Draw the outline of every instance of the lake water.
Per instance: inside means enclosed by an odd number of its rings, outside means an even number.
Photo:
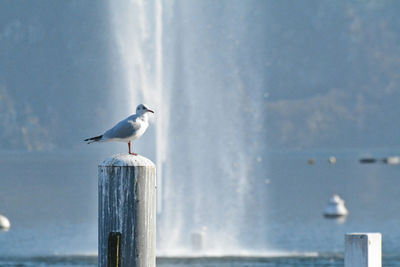
[[[255,180],[268,196],[268,210],[258,210],[256,205],[253,211],[267,214],[264,236],[268,246],[261,250],[244,249],[240,255],[226,255],[222,252],[211,257],[201,257],[195,254],[172,257],[159,257],[157,266],[343,266],[344,234],[348,232],[382,232],[383,238],[384,266],[400,266],[400,212],[399,190],[400,186],[400,165],[387,165],[379,162],[372,164],[360,164],[358,159],[363,156],[375,156],[379,158],[394,154],[390,151],[364,152],[350,151],[348,152],[282,152],[272,153],[263,159],[268,176]],[[105,153],[89,154],[66,152],[62,153],[4,153],[0,155],[0,213],[8,217],[12,225],[9,232],[0,232],[0,266],[97,266],[97,164],[106,157]],[[346,221],[323,219],[322,212],[333,193],[338,193],[345,201],[350,213]],[[337,162],[333,166],[327,162],[330,155],[336,156]],[[315,158],[315,164],[311,165],[307,164],[308,158]],[[252,229],[248,229],[248,236],[252,237]]]
[[[286,257],[252,258],[234,258],[236,257],[213,258],[157,258],[157,266],[168,267],[178,266],[183,267],[251,267],[273,267],[277,266],[284,267],[307,267],[316,266],[343,267],[343,257],[339,255],[323,255],[316,257]],[[59,267],[76,266],[97,266],[97,257],[93,256],[46,256],[44,257],[38,257],[26,258],[22,257],[6,258],[0,259],[0,266],[55,266]],[[387,267],[400,265],[400,257],[386,256],[383,259],[383,266]]]

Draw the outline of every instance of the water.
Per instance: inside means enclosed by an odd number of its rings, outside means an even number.
[[[321,251],[341,251],[343,247],[343,234],[347,232],[382,232],[384,236],[383,250],[389,253],[395,253],[399,248],[397,241],[400,235],[391,231],[400,220],[395,211],[399,208],[399,203],[395,201],[396,189],[400,182],[397,178],[400,166],[392,166],[381,164],[364,165],[357,162],[358,153],[345,153],[338,156],[338,162],[334,165],[329,165],[327,161],[329,153],[311,166],[304,163],[304,155],[298,154],[303,157],[287,160],[287,155],[278,156],[268,164],[271,192],[273,200],[267,213],[270,220],[268,225],[270,229],[282,229],[281,225],[286,225],[287,229],[291,229],[308,234],[304,236],[299,236],[291,231],[286,232],[273,230],[274,234],[267,238],[274,243],[281,243],[277,247],[296,249],[302,241],[309,243],[309,249]],[[329,196],[336,192],[345,199],[350,215],[344,223],[322,219],[321,212],[325,206]]]
[[[187,258],[179,259],[157,258],[157,266],[166,267],[180,266],[183,267],[248,267],[273,267],[277,266],[284,267],[313,267],[317,266],[336,267],[343,267],[343,259],[341,256],[334,255],[330,256],[310,257],[292,257],[260,258],[237,258],[233,257],[208,259],[206,258]],[[89,266],[97,266],[97,258],[88,256],[52,256],[50,257],[18,258],[6,258],[0,259],[0,266],[53,266],[62,267],[73,266],[77,267],[80,266],[84,267]],[[400,259],[395,257],[383,257],[383,266],[389,267],[392,266],[399,266]]]
[[[296,266],[300,267],[315,266],[343,266],[343,260],[339,257],[332,256],[334,257],[325,257],[315,258],[303,257],[281,258],[233,258],[235,257],[209,259],[201,258],[186,258],[182,259],[160,258],[157,259],[157,266],[169,267],[176,266],[189,267],[187,266],[198,267],[210,267],[214,266],[223,267],[234,266],[232,267],[252,266],[256,267],[260,266],[284,266],[291,267]],[[80,256],[55,256],[51,257],[16,258],[6,258],[0,259],[0,266],[70,266],[97,266],[97,261],[96,257]]]
[[[1,247],[0,256],[23,256],[57,254],[93,254],[97,252],[97,165],[101,157],[105,158],[104,154],[84,155],[77,153],[54,152],[50,153],[21,153],[15,152],[0,154],[1,185],[0,190],[1,202],[0,213],[8,217],[11,223],[11,231],[0,233],[1,244],[8,244]]]
[[[263,213],[268,220],[262,230],[266,233],[261,237],[270,245],[261,250],[242,250],[233,255],[228,254],[224,251],[212,250],[201,253],[192,252],[189,246],[185,251],[176,251],[166,255],[159,251],[158,266],[343,266],[344,234],[348,232],[382,232],[383,238],[384,266],[400,266],[399,242],[400,232],[397,226],[400,220],[400,215],[396,212],[400,207],[396,200],[400,183],[398,178],[399,166],[380,163],[370,164],[359,164],[358,159],[363,153],[355,151],[348,152],[301,152],[269,153],[264,162],[269,174],[256,182],[258,189],[269,192],[269,201],[249,208],[245,213]],[[67,153],[59,155],[52,153],[15,153],[0,156],[0,173],[2,173],[2,185],[0,189],[1,203],[1,213],[9,218],[12,225],[9,232],[0,232],[0,266],[95,266],[97,261],[97,164],[106,156],[101,154],[81,154]],[[343,196],[350,213],[345,222],[323,219],[322,212],[330,196],[335,192]],[[248,227],[246,232],[250,240],[259,230]],[[338,162],[334,165],[330,165],[327,160],[329,155],[335,155]],[[382,151],[376,154],[381,157],[391,155],[391,151]],[[307,159],[312,157],[316,159],[316,163],[312,165],[307,164]],[[265,210],[260,208],[267,206]]]

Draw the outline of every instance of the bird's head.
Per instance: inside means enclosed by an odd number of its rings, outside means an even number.
[[[154,111],[150,110],[147,106],[143,104],[139,104],[136,109],[136,114],[137,114],[141,115],[149,112],[154,113]]]

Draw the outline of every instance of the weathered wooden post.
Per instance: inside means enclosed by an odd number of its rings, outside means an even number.
[[[156,232],[155,221],[156,204],[155,200],[156,192],[155,184],[156,174],[156,169],[153,163],[145,157],[123,154],[121,155],[116,155],[104,161],[99,167],[98,171],[99,181],[98,185],[99,191],[99,229],[98,266],[103,267],[155,267]]]
[[[344,267],[382,267],[382,248],[381,233],[351,233],[345,235],[345,250]]]

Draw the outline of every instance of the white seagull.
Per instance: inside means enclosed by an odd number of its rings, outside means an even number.
[[[151,110],[144,104],[139,104],[136,109],[136,114],[132,115],[116,124],[114,127],[108,130],[104,134],[94,137],[83,140],[88,142],[88,144],[95,142],[107,142],[114,141],[127,142],[129,149],[129,154],[134,155],[138,154],[131,152],[131,141],[132,141],[142,136],[148,127],[148,112],[155,113]]]

